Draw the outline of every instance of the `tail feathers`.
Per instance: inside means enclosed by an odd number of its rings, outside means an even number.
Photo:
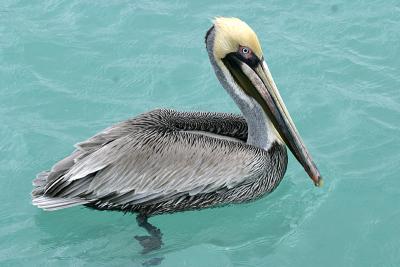
[[[48,171],[44,171],[40,173],[39,173],[33,181],[33,183],[32,181],[33,186],[37,187],[41,187],[45,185],[47,180],[47,178],[50,172]]]
[[[34,187],[33,192],[32,190],[31,194],[33,198],[39,197],[44,194],[45,188],[47,181],[48,176],[50,173],[49,171],[46,171],[39,173],[33,181],[32,183]]]
[[[37,177],[33,180],[33,184],[34,188],[31,194],[32,196],[32,204],[44,210],[50,211],[62,209],[85,204],[89,203],[91,201],[80,198],[70,198],[56,197],[44,196],[45,192],[46,185],[48,181],[49,174],[52,173],[49,171],[45,171],[38,174]]]
[[[86,204],[91,202],[88,200],[77,198],[56,198],[44,196],[40,196],[38,197],[34,197],[32,201],[32,204],[47,211],[52,211],[71,207]]]

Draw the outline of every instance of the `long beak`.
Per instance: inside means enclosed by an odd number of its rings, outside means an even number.
[[[301,138],[280,95],[276,85],[265,61],[263,59],[256,67],[251,67],[245,63],[233,54],[222,60],[231,73],[235,80],[247,94],[254,98],[263,108],[269,118],[282,139],[305,170],[313,181],[316,186],[322,186],[323,182],[321,175],[311,157],[309,152]]]

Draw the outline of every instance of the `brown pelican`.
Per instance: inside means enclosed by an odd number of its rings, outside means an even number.
[[[287,166],[287,146],[317,186],[322,184],[321,176],[302,140],[283,102],[266,63],[256,34],[246,23],[236,18],[216,18],[205,36],[206,46],[211,63],[220,82],[241,110],[243,116],[223,113],[199,112],[179,112],[171,110],[160,109],[148,112],[110,127],[88,139],[75,145],[76,149],[72,154],[55,164],[50,171],[41,172],[33,182],[32,203],[43,210],[56,210],[81,205],[101,210],[115,210],[138,213],[138,224],[147,230],[151,236],[136,236],[146,251],[161,247],[161,232],[147,221],[148,217],[153,215],[218,206],[231,203],[240,203],[256,199],[274,190],[282,180]]]

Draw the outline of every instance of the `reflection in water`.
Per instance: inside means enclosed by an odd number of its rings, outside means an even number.
[[[273,252],[277,244],[287,237],[310,212],[309,207],[314,205],[316,196],[311,193],[302,195],[300,201],[290,195],[291,183],[284,183],[277,191],[266,197],[251,203],[197,211],[158,216],[150,218],[150,222],[160,228],[163,234],[164,246],[159,250],[142,255],[141,248],[134,239],[134,235],[141,235],[144,231],[137,226],[134,215],[115,212],[104,212],[91,210],[83,208],[75,208],[54,212],[45,212],[39,211],[34,217],[36,226],[43,231],[39,244],[42,250],[48,252],[50,258],[68,261],[80,260],[86,262],[95,260],[100,263],[109,261],[111,253],[115,263],[123,263],[130,262],[136,266],[152,266],[162,264],[163,259],[168,260],[168,255],[194,247],[205,245],[208,247],[228,253],[234,262],[240,262],[240,258],[236,254],[237,250],[252,255],[269,254]]]

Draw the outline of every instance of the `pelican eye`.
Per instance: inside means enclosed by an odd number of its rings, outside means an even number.
[[[251,49],[251,48],[244,46],[239,46],[238,50],[235,53],[238,59],[245,63],[251,67],[253,67],[257,66],[260,62],[259,58],[254,53]]]
[[[248,54],[250,51],[250,49],[246,47],[243,47],[242,50],[243,55],[244,54]]]

